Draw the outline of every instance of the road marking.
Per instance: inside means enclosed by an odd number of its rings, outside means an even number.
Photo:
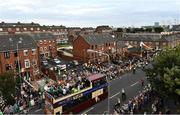
[[[85,114],[95,108],[93,107],[91,107],[91,108],[87,110],[83,113],[80,115],[85,115]]]
[[[121,93],[119,92],[110,97],[110,99],[118,95],[119,94]]]
[[[137,82],[139,81],[136,82],[130,86],[133,86],[139,83]]]
[[[38,112],[42,110],[43,109],[39,109],[35,110],[35,112]]]

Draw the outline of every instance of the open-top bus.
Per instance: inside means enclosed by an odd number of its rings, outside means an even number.
[[[108,95],[108,84],[103,74],[95,74],[93,75],[88,77],[86,82],[87,86],[84,88],[74,93],[71,93],[64,96],[58,97],[55,98],[55,97],[51,95],[47,90],[45,93],[45,113],[50,114],[61,114],[78,113],[84,110],[100,101],[105,99]]]

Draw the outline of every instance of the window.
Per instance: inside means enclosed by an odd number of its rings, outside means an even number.
[[[107,42],[106,44],[106,48],[108,46]]]
[[[40,51],[43,52],[44,51],[42,46],[41,48],[40,46]]]
[[[14,51],[14,57],[18,57],[18,52],[16,51],[18,50]]]
[[[29,59],[26,59],[25,62],[25,68],[30,68],[30,63]]]
[[[3,28],[0,28],[0,31],[3,31]]]
[[[33,28],[30,28],[31,31],[33,31]]]
[[[36,49],[32,49],[32,55],[35,55],[36,53]]]
[[[37,62],[34,58],[32,61],[32,65],[37,65]]]
[[[24,50],[24,56],[28,56],[28,50]]]
[[[11,69],[11,65],[10,64],[6,64],[5,66],[6,70],[7,71]]]
[[[41,28],[37,28],[38,32],[40,29]]]
[[[8,31],[12,31],[12,28],[8,28]]]
[[[50,44],[49,46],[49,50],[52,50],[52,46]]]
[[[92,44],[91,49],[94,49],[94,46]]]
[[[8,51],[6,52],[4,52],[4,57],[6,58],[10,58],[10,52]]]
[[[44,51],[46,52],[47,51],[47,47],[44,47]]]
[[[97,45],[95,45],[96,50],[97,49]]]
[[[28,29],[26,28],[22,28],[26,31]]]
[[[16,31],[19,31],[21,29],[17,28],[16,27]]]
[[[166,44],[167,43],[163,42],[163,46],[166,46]]]
[[[156,45],[159,45],[159,42],[156,42]]]

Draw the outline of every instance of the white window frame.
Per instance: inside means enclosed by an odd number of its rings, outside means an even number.
[[[20,31],[20,28],[16,28],[16,31]]]
[[[36,53],[36,49],[32,49],[32,55],[35,55]]]
[[[29,59],[26,59],[24,60],[25,68],[30,68],[30,60]]]
[[[28,50],[24,50],[24,52],[23,50],[24,56],[28,56]],[[27,51],[27,55],[26,53]]]
[[[27,28],[22,28],[26,31],[27,31]]]

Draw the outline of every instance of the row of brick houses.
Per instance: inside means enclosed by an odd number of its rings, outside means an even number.
[[[28,34],[22,33],[20,34],[0,34],[0,74],[8,71],[12,70],[17,73],[18,73],[19,69],[21,73],[24,76],[34,76],[38,74],[40,65],[40,56],[49,56],[56,57],[57,53],[57,50],[55,40],[56,40],[51,33],[40,33]]]
[[[170,32],[172,33],[163,33],[165,34],[159,33],[127,33],[123,34],[123,35],[121,38],[120,36],[118,41],[122,41],[126,43],[125,44],[137,47],[139,46],[141,42],[142,42],[146,45],[153,49],[162,49],[166,47],[175,47],[180,44],[180,33],[176,33]]]
[[[74,40],[73,45],[73,54],[76,59],[86,62],[91,62],[95,63],[107,61],[108,59],[107,60],[108,54],[110,57],[114,57],[118,55],[123,56],[125,51],[127,51],[129,45],[136,48],[141,46],[139,45],[142,43],[150,49],[159,50],[157,49],[162,49],[166,47],[175,47],[178,45],[180,45],[180,34],[171,32],[171,33],[125,33],[121,36],[117,38],[109,33],[102,33],[82,34],[80,35]],[[97,52],[88,52],[88,48]],[[99,56],[98,52],[102,52],[101,53]]]
[[[68,31],[66,27],[61,25],[62,26],[53,26],[55,25],[49,26],[44,26],[46,25],[41,26],[40,24],[36,23],[19,23],[21,22],[13,23],[9,23],[1,22],[0,25],[0,33],[10,34],[17,33],[32,33],[47,32],[51,32],[56,38],[57,43],[67,43],[68,41]]]
[[[101,62],[108,61],[108,56],[106,55],[110,55],[111,57],[115,56],[116,48],[116,39],[112,35],[103,33],[105,34],[91,33],[93,34],[83,34],[79,35],[75,41],[73,43],[73,52],[74,58],[80,60],[84,62],[96,63]],[[95,52],[88,52],[89,49],[93,51],[97,51],[97,53]],[[99,52],[101,53],[98,53]]]

